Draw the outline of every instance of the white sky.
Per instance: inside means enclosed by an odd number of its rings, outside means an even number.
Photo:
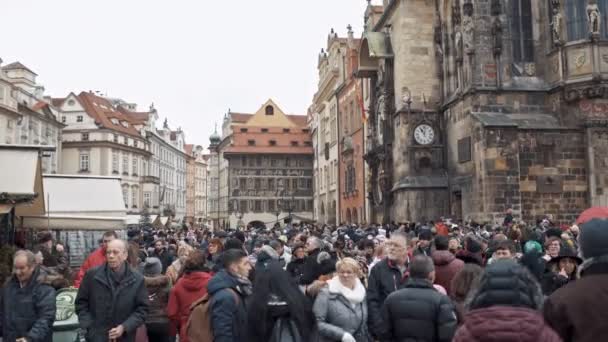
[[[273,98],[286,113],[305,114],[316,88],[318,77],[316,67],[319,50],[326,47],[327,36],[332,26],[343,38],[348,24],[353,26],[356,38],[361,35],[364,11],[367,4],[365,0],[143,0],[1,0],[0,39],[0,56],[6,64],[19,60],[38,74],[38,82],[45,86],[47,95],[62,97],[71,92],[98,90],[110,96],[137,103],[139,110],[145,110],[153,101],[160,115],[159,126],[166,116],[172,128],[183,127],[188,143],[207,145],[215,123],[221,124],[221,119],[228,109],[239,112],[254,112],[269,98]]]

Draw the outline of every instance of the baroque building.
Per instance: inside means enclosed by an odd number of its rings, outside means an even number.
[[[365,133],[364,135],[365,114],[363,110],[361,80],[355,77],[354,73],[358,65],[358,57],[359,39],[355,39],[351,26],[349,24],[347,35],[347,45],[344,50],[343,68],[345,77],[339,83],[336,91],[338,112],[339,132],[339,169],[338,173],[339,197],[339,222],[346,223],[360,223],[367,222],[365,206],[366,193],[365,188],[365,163],[363,159]]]
[[[36,82],[37,74],[20,62],[15,62],[3,66],[0,58],[0,144],[10,144],[48,146],[42,157],[42,173],[56,173],[61,172],[61,132],[65,125],[60,122],[58,109],[52,105],[50,97],[44,95],[45,88]]]
[[[142,199],[142,180],[147,174],[147,164],[151,154],[150,145],[146,138],[144,127],[144,122],[136,120],[130,115],[130,111],[120,106],[115,106],[110,99],[88,92],[82,92],[78,94],[70,93],[67,97],[53,99],[53,103],[60,109],[62,122],[68,126],[63,130],[62,139],[62,172],[68,174],[76,174],[102,176],[115,176],[120,177],[124,202],[128,212],[139,213],[143,206]]]
[[[515,216],[531,223],[549,213],[555,222],[571,223],[585,207],[608,204],[608,116],[607,103],[608,49],[604,43],[608,38],[608,27],[603,19],[608,11],[608,0],[532,0],[486,1],[465,0],[411,1],[389,0],[385,4],[379,19],[370,14],[360,49],[358,76],[368,85],[369,107],[368,151],[365,157],[370,168],[374,216],[379,221],[418,221],[446,215],[479,221],[499,221],[507,208],[512,209]]]
[[[224,138],[220,145],[221,156],[227,161],[226,167],[220,170],[226,178],[228,223],[230,227],[257,226],[272,226],[279,221],[288,223],[292,221],[311,220],[313,208],[313,150],[306,115],[286,115],[272,100],[268,100],[259,110],[252,114],[248,114],[229,112],[223,124]],[[212,166],[210,171],[213,175]]]
[[[321,223],[338,224],[340,216],[339,195],[339,134],[338,98],[337,93],[338,86],[344,82],[346,69],[344,62],[345,51],[347,47],[347,39],[338,37],[337,33],[332,28],[327,39],[327,46],[319,53],[317,68],[319,77],[317,90],[313,98],[313,102],[309,109],[309,122],[312,133],[314,153],[314,172],[316,181],[314,197],[314,217],[317,222]]]

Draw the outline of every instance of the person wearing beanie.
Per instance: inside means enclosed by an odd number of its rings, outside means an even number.
[[[552,293],[545,302],[543,312],[546,320],[561,337],[565,341],[585,342],[603,340],[608,334],[608,296],[606,292],[608,285],[608,219],[601,219],[595,218],[583,224],[580,228],[579,238],[580,252],[583,262],[578,269],[579,279],[570,282]]]
[[[457,330],[453,342],[475,342],[490,341],[513,342],[560,342],[561,340],[557,333],[547,325],[539,311],[543,302],[543,294],[539,285],[531,274],[514,260],[506,259],[496,261],[487,267],[475,288],[471,290],[465,302],[466,312],[463,325]]]
[[[433,234],[431,229],[422,229],[421,230],[418,236],[418,241],[415,249],[413,253],[415,255],[421,254],[427,256],[431,256],[431,247],[433,238]]]
[[[483,247],[481,243],[477,238],[470,234],[465,237],[464,242],[464,248],[457,253],[456,257],[461,260],[465,263],[473,263],[483,267],[483,260],[482,253]]]
[[[168,304],[170,290],[171,284],[170,277],[162,274],[162,264],[161,260],[155,257],[147,257],[144,263],[144,283],[148,292],[149,310],[145,320],[147,334],[150,341],[166,342],[170,341],[170,324],[166,309]]]

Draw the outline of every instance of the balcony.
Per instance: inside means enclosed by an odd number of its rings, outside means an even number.
[[[151,176],[143,176],[142,178],[141,176],[143,184],[144,183],[159,184],[160,184],[160,180],[159,177]]]

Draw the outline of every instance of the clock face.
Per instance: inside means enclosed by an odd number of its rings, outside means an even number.
[[[431,144],[434,140],[435,138],[435,134],[434,130],[430,125],[426,124],[422,124],[418,126],[417,126],[414,131],[414,137],[416,142],[421,145],[427,145]]]

